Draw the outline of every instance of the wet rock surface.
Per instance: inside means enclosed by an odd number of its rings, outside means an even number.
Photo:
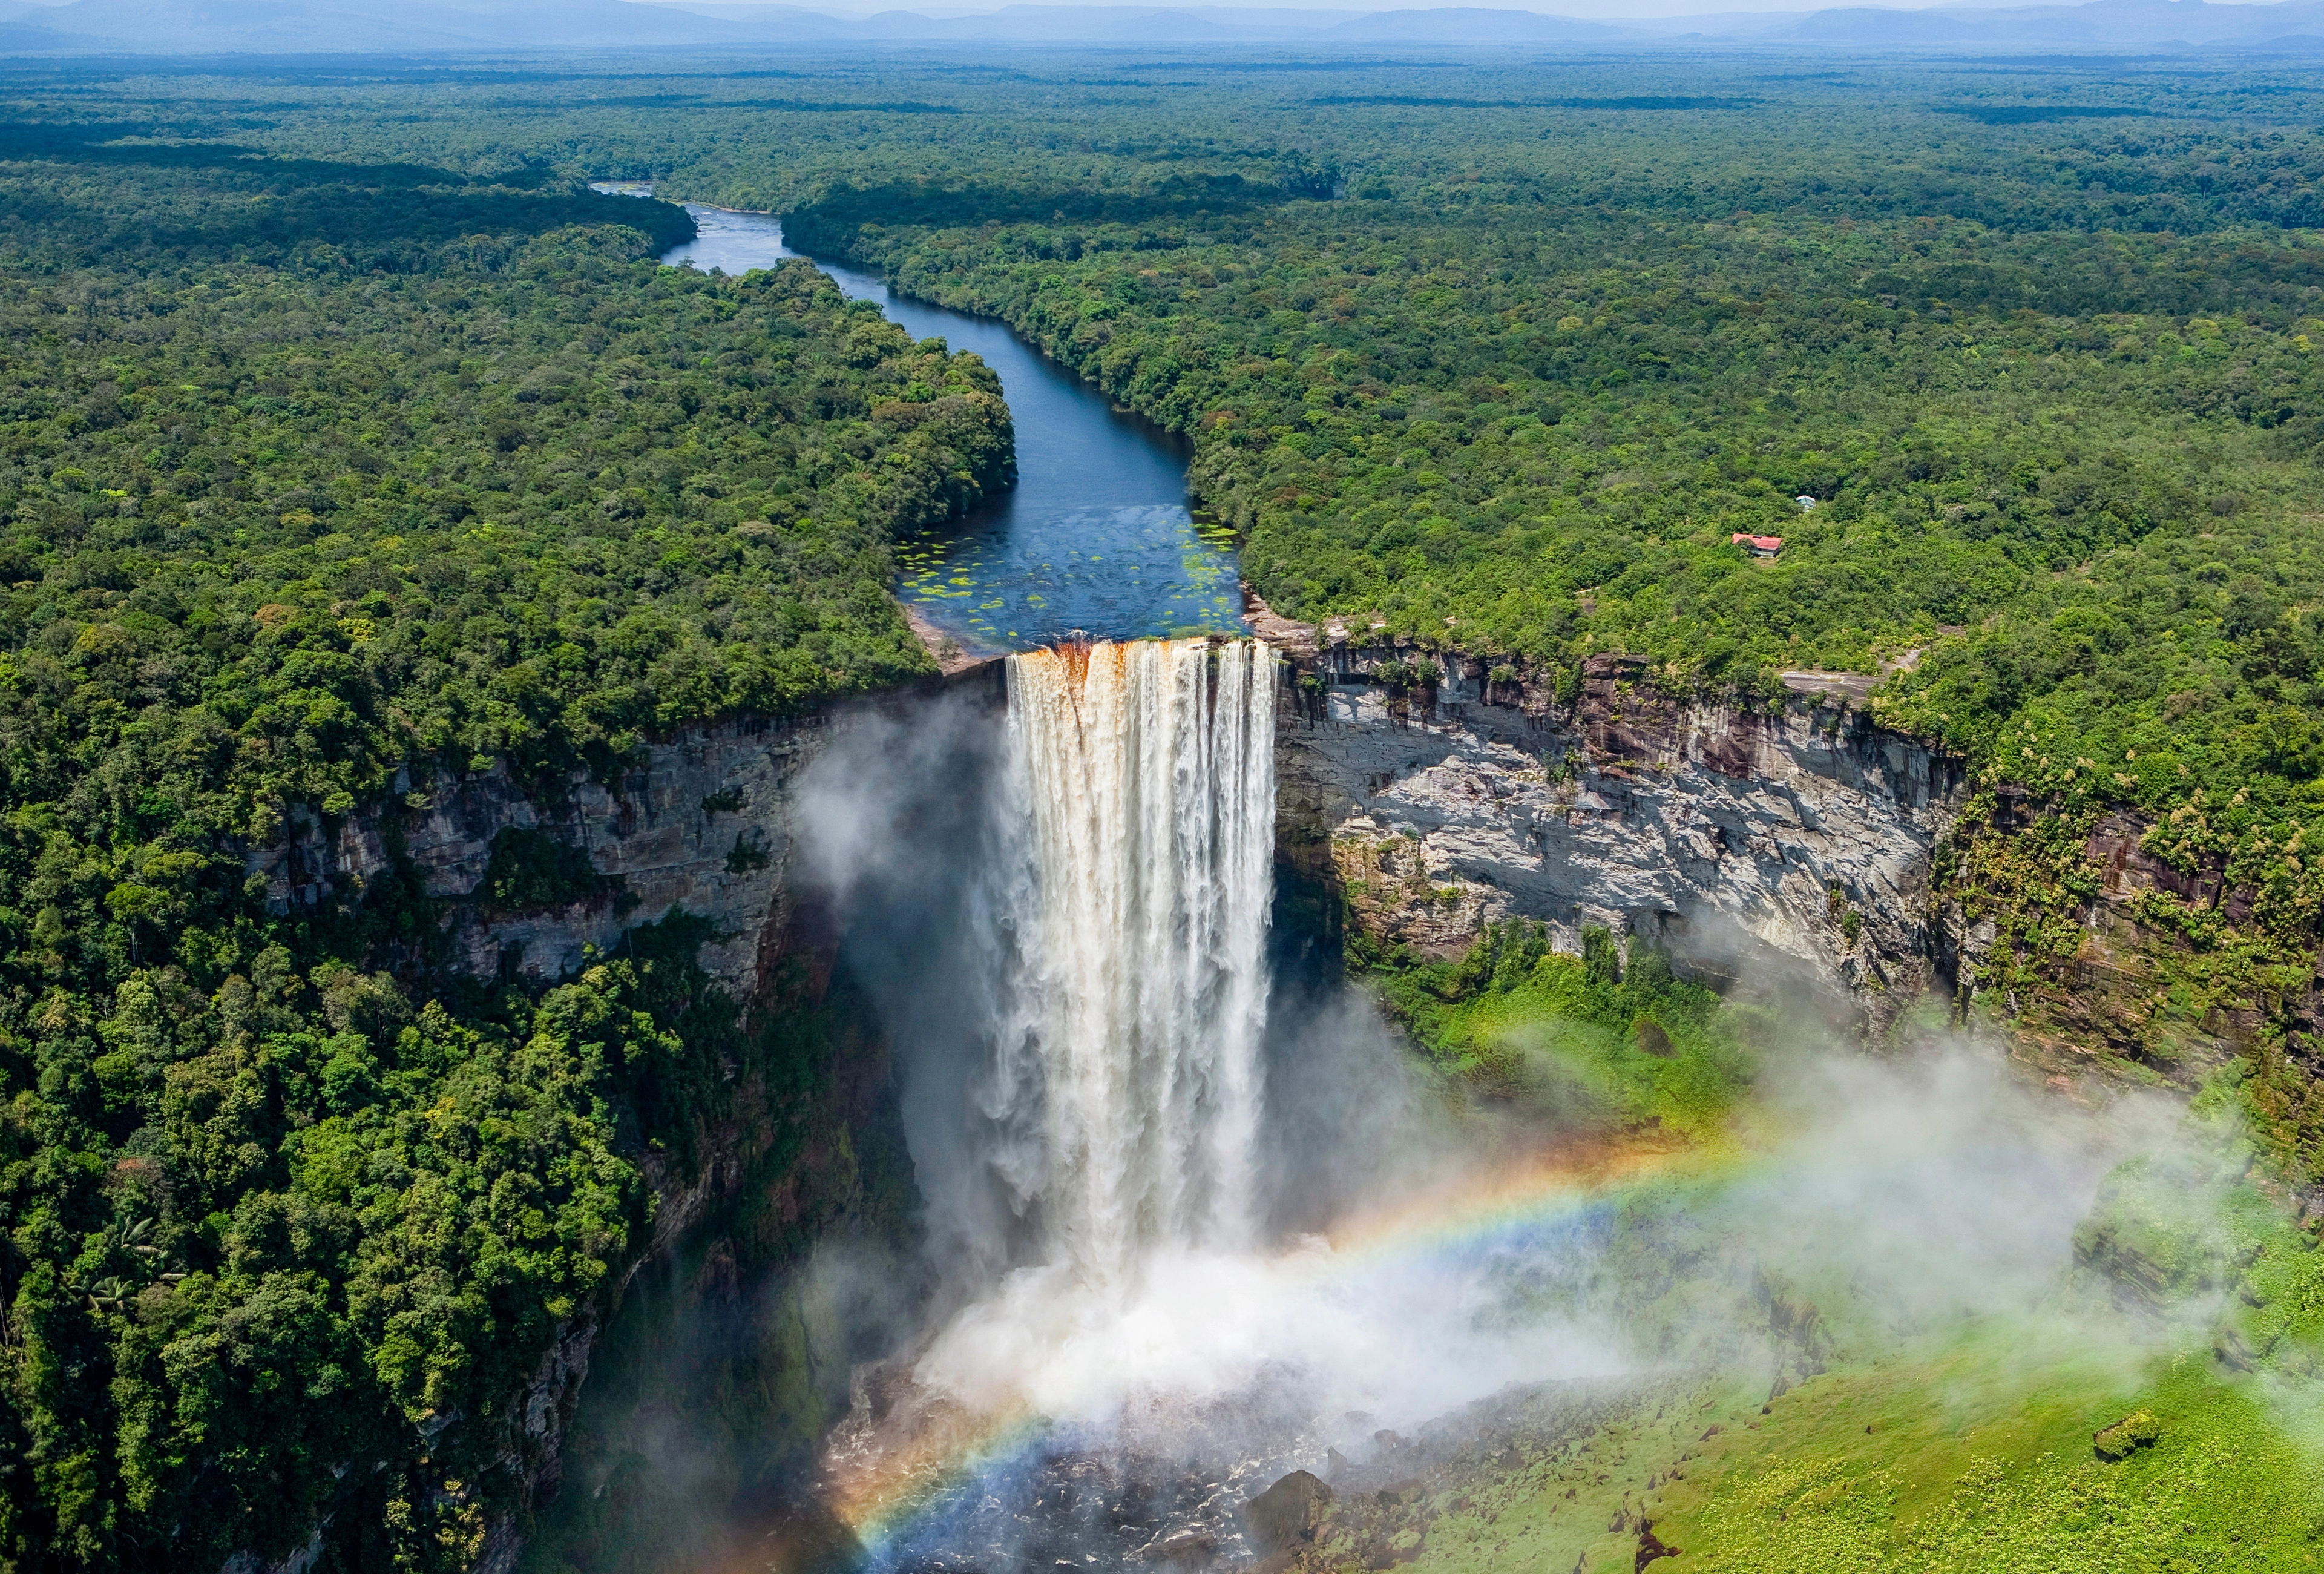
[[[894,1566],[922,1574],[982,1574],[1000,1568],[1140,1569],[1165,1571],[1248,1567],[1266,1552],[1247,1528],[1246,1506],[1279,1467],[1273,1459],[1230,1458],[1188,1461],[1183,1454],[1131,1447],[1078,1447],[1059,1440],[1028,1449],[1015,1468],[991,1475],[929,1515]]]
[[[1272,1574],[1394,1569],[1419,1559],[1443,1524],[1465,1544],[1514,1500],[1559,1495],[1575,1532],[1643,1545],[1639,1503],[1616,1492],[1619,1525],[1608,1530],[1608,1427],[1636,1423],[1666,1403],[1676,1419],[1678,1388],[1616,1382],[1568,1382],[1513,1388],[1428,1422],[1409,1436],[1375,1428],[1362,1416],[1303,1421],[1264,1389],[1131,1428],[1136,1440],[1099,1442],[1055,1430],[982,1468],[920,1513],[908,1544],[888,1548],[883,1566],[924,1574],[985,1574],[993,1569],[1259,1570]],[[893,1449],[899,1440],[873,1440],[881,1429],[925,1426],[908,1386],[874,1383],[859,1392],[857,1413],[834,1435],[840,1454],[858,1445]]]
[[[1307,1470],[1297,1470],[1283,1477],[1244,1506],[1243,1514],[1254,1545],[1264,1551],[1282,1551],[1313,1542],[1317,1526],[1333,1496],[1329,1486]]]

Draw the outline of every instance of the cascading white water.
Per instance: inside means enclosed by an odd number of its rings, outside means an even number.
[[[1074,645],[1009,657],[1008,806],[1024,856],[1007,905],[1017,944],[1012,1003],[984,1101],[994,1129],[1038,1135],[1038,1154],[995,1155],[996,1168],[1038,1219],[1047,1263],[1099,1292],[1128,1288],[1141,1255],[1158,1245],[1234,1249],[1250,1245],[1255,1226],[1255,1156],[1263,1094],[1259,1051],[1266,1009],[1265,939],[1272,890],[1276,655],[1263,643],[1197,640]]]
[[[1357,1412],[1429,1416],[1513,1378],[1572,1371],[1564,1345],[1509,1337],[1480,1276],[1374,1270],[1321,1234],[1268,1239],[1265,1185],[1300,1126],[1268,1116],[1262,1071],[1275,818],[1274,733],[1281,664],[1264,644],[1198,640],[1070,646],[1010,657],[999,770],[973,829],[949,819],[943,846],[972,901],[944,931],[949,958],[912,986],[945,995],[966,1031],[930,1035],[906,1109],[923,1195],[955,1237],[942,1247],[940,1303],[904,1358],[866,1376],[824,1454],[824,1492],[852,1525],[873,1524],[924,1491],[948,1506],[874,1565],[891,1570],[1152,1565],[1147,1555],[1057,1515],[1111,1517],[1167,1477],[1213,1484],[1155,1523],[1152,1546],[1240,1544],[1240,1503],[1292,1464],[1314,1464],[1327,1432],[1358,1447]],[[1365,1016],[1344,1039],[1329,1025],[1333,1071],[1364,1086],[1316,1100],[1333,1112],[1368,1096],[1425,1116]],[[1110,1456],[1108,1493],[1045,1498],[1051,1460]],[[1381,1171],[1421,1180],[1434,1165],[1379,1151]],[[1061,1525],[1066,1547],[1106,1545],[1114,1555],[1054,1558]],[[983,1462],[1024,1427],[1031,1454]],[[1420,1136],[1397,1116],[1390,1146]]]

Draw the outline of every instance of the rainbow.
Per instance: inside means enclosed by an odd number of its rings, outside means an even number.
[[[1468,1258],[1540,1237],[1648,1182],[1716,1181],[1738,1166],[1732,1151],[1669,1143],[1658,1147],[1610,1143],[1538,1151],[1508,1164],[1351,1218],[1326,1236],[1332,1271],[1355,1273],[1423,1256]],[[939,1403],[922,1405],[895,1436],[829,1462],[823,1502],[853,1532],[870,1567],[881,1568],[933,1527],[931,1522],[961,1483],[1006,1470],[1028,1458],[1050,1434],[1050,1421],[1028,1403],[1007,1403],[976,1414],[960,1406]]]

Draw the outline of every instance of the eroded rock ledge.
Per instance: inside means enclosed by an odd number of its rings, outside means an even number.
[[[1439,956],[1464,949],[1486,922],[1515,916],[1547,921],[1560,948],[1577,949],[1584,924],[1646,937],[1696,973],[1730,980],[1805,981],[1881,1023],[1927,986],[1941,955],[1929,921],[1932,851],[1951,825],[1965,793],[1960,762],[1874,724],[1833,697],[1796,695],[1763,709],[1680,703],[1655,689],[1638,659],[1600,654],[1586,662],[1579,696],[1564,701],[1524,669],[1375,643],[1334,629],[1329,637],[1278,640],[1296,671],[1279,715],[1280,845],[1295,868],[1338,886],[1351,919],[1378,939]]]

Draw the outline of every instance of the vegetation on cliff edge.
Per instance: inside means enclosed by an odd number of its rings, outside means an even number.
[[[742,1021],[693,961],[701,926],[676,914],[567,981],[459,981],[441,952],[443,912],[400,855],[400,816],[468,773],[504,767],[552,800],[576,770],[617,778],[654,736],[735,713],[774,713],[932,670],[888,595],[890,539],[966,507],[1010,478],[1011,428],[987,367],[908,337],[803,263],[734,281],[656,267],[650,254],[690,230],[685,214],[524,168],[491,179],[403,165],[267,159],[143,123],[17,125],[0,158],[0,1562],[23,1569],[218,1568],[239,1551],[280,1559],[324,1525],[327,1568],[466,1568],[490,1517],[517,1501],[527,1440],[511,1405],[558,1329],[615,1282],[648,1240],[653,1185],[693,1179],[704,1123],[760,1099],[788,1110],[749,1162],[778,1175],[819,1127],[830,1048]],[[325,847],[362,814],[385,839],[391,866],[365,889],[311,885],[273,907],[255,855],[303,834]],[[558,847],[498,846],[479,902],[504,913],[605,895]]]

